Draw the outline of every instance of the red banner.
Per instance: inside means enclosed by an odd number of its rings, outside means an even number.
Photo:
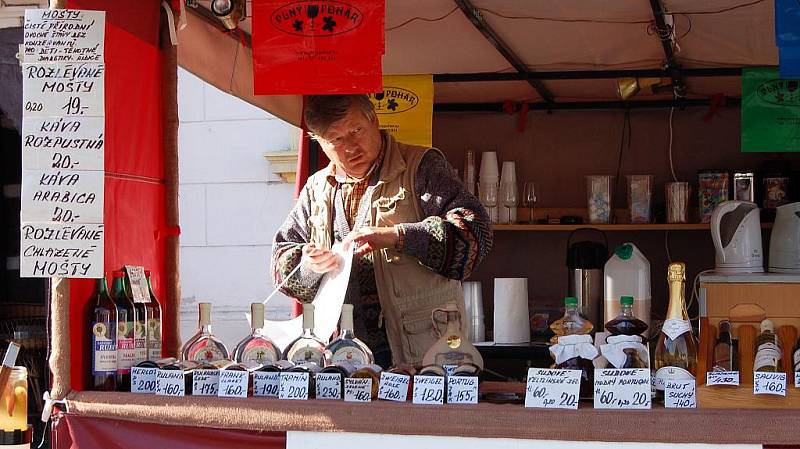
[[[254,93],[258,95],[371,93],[381,91],[381,59],[385,48],[384,25],[385,2],[381,0],[254,0],[252,5],[253,21],[252,25],[254,80]]]

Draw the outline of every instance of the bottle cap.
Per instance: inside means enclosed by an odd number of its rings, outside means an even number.
[[[731,328],[731,323],[727,320],[723,320],[719,322],[719,331],[722,332],[730,332]]]
[[[304,303],[303,306],[303,329],[313,329],[314,325],[314,305],[310,303]]]
[[[209,325],[211,324],[211,303],[199,303],[199,318],[200,326]]]
[[[354,326],[353,323],[353,312],[354,306],[351,304],[343,304],[342,306],[340,326],[341,330],[352,330]]]
[[[631,296],[621,296],[620,299],[620,304],[623,305],[633,305],[634,303],[634,298]]]
[[[565,306],[569,307],[573,307],[578,305],[578,299],[575,297],[569,296],[571,297],[565,297],[564,302]]]
[[[615,249],[615,253],[620,259],[628,261],[632,257],[633,253],[633,245],[629,243],[626,243],[619,246]]]
[[[259,329],[264,327],[264,304],[259,302],[260,303],[251,303],[251,325],[253,329]]]
[[[761,333],[767,332],[774,333],[774,325],[772,321],[768,319],[766,319],[762,321],[760,325]]]

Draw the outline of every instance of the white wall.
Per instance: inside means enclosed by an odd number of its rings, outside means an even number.
[[[272,238],[293,205],[293,185],[283,182],[270,171],[263,153],[285,151],[290,149],[293,126],[206,83],[183,69],[179,69],[178,80],[179,138],[179,171],[180,179],[179,202],[181,234],[180,240],[181,318],[181,335],[184,341],[194,335],[197,324],[197,302],[212,302],[213,328],[231,350],[250,329],[244,314],[249,311],[250,303],[263,301],[273,290],[269,269]],[[274,319],[289,318],[292,300],[279,293],[267,306],[267,317]]]

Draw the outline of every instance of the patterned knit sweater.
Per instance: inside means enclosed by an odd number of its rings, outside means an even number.
[[[493,237],[488,215],[475,196],[467,192],[454,170],[438,151],[429,151],[424,156],[417,172],[415,183],[420,209],[426,218],[419,222],[400,224],[402,239],[397,249],[417,258],[422,265],[446,277],[461,280],[467,278],[491,249]],[[354,262],[345,302],[354,304],[354,333],[372,349],[378,363],[386,367],[391,361],[388,342],[382,324],[373,264],[373,253],[356,258]],[[278,286],[301,260],[302,247],[309,239],[308,221],[310,202],[307,184],[302,191],[294,208],[274,238],[271,263],[273,280]],[[337,216],[334,210],[334,236],[338,242],[346,236],[355,220],[353,216],[369,181],[346,184],[330,175],[329,182],[339,182],[342,188],[345,217]],[[313,301],[322,276],[303,266],[284,285],[282,292],[303,302]]]

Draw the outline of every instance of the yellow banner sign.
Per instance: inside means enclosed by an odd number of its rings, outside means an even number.
[[[383,91],[375,94],[369,94],[374,105],[379,119],[380,128],[389,131],[398,141],[408,144],[426,146],[432,146],[433,84],[432,75],[388,75],[383,77]]]

